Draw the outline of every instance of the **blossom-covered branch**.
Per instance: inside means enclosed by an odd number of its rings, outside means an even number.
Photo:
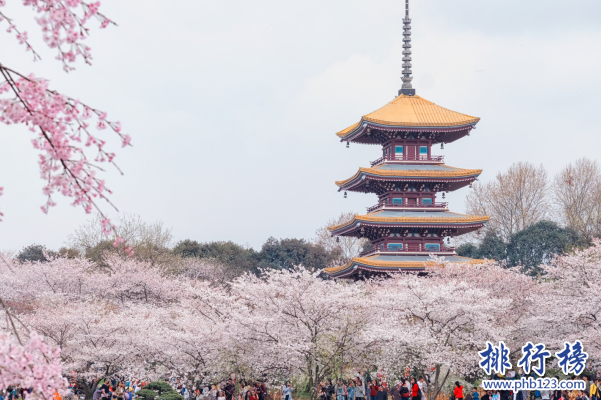
[[[68,72],[74,69],[71,65],[80,56],[87,64],[91,64],[92,57],[88,46],[82,41],[89,36],[89,29],[85,25],[90,19],[95,18],[100,22],[100,27],[104,28],[111,24],[116,25],[114,21],[99,12],[100,2],[87,2],[79,0],[23,0],[23,5],[31,8],[40,15],[36,20],[41,29],[45,43],[51,48],[56,49],[58,53],[56,59],[62,61],[64,70]],[[28,41],[28,35],[26,31],[21,32],[10,18],[0,11],[0,22],[4,20],[8,22],[9,26],[8,32],[14,32],[19,43],[25,45],[28,51],[32,51],[36,60],[40,58]],[[5,6],[5,0],[0,0],[0,7]]]
[[[32,392],[27,397],[35,398],[51,399],[55,391],[62,392],[66,386],[66,381],[62,375],[62,367],[60,361],[60,351],[54,349],[43,341],[39,335],[33,332],[25,345],[21,345],[15,338],[5,333],[0,333],[0,381],[0,387],[6,388],[15,384],[25,388],[31,388]]]
[[[102,229],[105,234],[116,233],[114,226],[100,208],[96,200],[102,199],[111,204],[107,196],[111,192],[98,173],[104,171],[100,165],[105,162],[114,165],[115,153],[106,149],[107,137],[99,135],[98,131],[108,129],[115,132],[124,147],[130,144],[131,137],[121,133],[120,123],[107,120],[106,113],[49,88],[48,81],[30,74],[26,75],[16,71],[0,60],[0,122],[7,124],[24,124],[36,135],[32,142],[34,148],[40,151],[39,164],[42,179],[46,182],[42,192],[46,195],[46,203],[41,207],[45,213],[56,204],[53,195],[58,193],[73,199],[73,205],[83,207],[87,214],[96,209],[102,217]],[[45,44],[58,51],[57,59],[61,61],[66,72],[73,69],[72,65],[80,56],[86,63],[91,64],[90,48],[82,42],[89,34],[87,24],[90,19],[97,18],[102,28],[115,23],[99,12],[100,3],[77,0],[23,0],[23,5],[34,9],[38,15],[36,21],[41,28]],[[0,11],[0,22],[6,21],[9,25],[8,32],[14,32],[19,43],[24,44],[27,50],[33,52],[35,61],[41,58],[28,41],[28,32],[19,30],[14,22]],[[5,0],[0,0],[0,7],[5,6]],[[121,239],[117,238],[115,245],[119,245]]]
[[[106,142],[90,129],[92,122],[98,130],[111,129],[120,137],[123,146],[129,145],[130,137],[122,134],[119,122],[106,121],[106,114],[74,99],[49,89],[47,81],[33,76],[26,77],[0,63],[0,73],[5,80],[0,85],[0,94],[8,94],[7,98],[0,99],[0,121],[9,124],[24,124],[38,135],[32,140],[33,146],[41,152],[39,159],[41,176],[46,182],[43,191],[47,198],[46,204],[41,209],[46,213],[54,205],[53,194],[58,193],[73,198],[73,205],[82,205],[88,214],[95,208],[102,214],[94,200],[99,199],[109,200],[105,195],[111,193],[105,185],[105,181],[97,176],[97,172],[102,170],[98,164],[106,162],[114,164],[115,154],[104,149]],[[108,219],[104,218],[102,223],[106,234],[110,233],[112,227]],[[92,158],[85,153],[85,148],[93,148],[95,152]]]

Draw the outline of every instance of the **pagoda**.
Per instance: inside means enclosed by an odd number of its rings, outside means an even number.
[[[384,273],[404,271],[422,272],[426,266],[436,264],[431,256],[444,257],[445,261],[478,263],[482,261],[457,256],[455,249],[446,245],[445,240],[479,229],[489,220],[487,216],[464,215],[450,212],[446,203],[437,200],[446,198],[444,194],[470,185],[481,174],[482,170],[455,168],[444,164],[444,156],[432,155],[432,147],[439,144],[444,148],[444,144],[453,142],[470,134],[478,122],[479,118],[446,109],[418,96],[412,86],[411,23],[409,16],[409,0],[406,0],[405,15],[403,22],[403,67],[402,86],[394,100],[377,110],[362,117],[360,121],[336,134],[342,142],[351,143],[382,145],[382,156],[371,163],[370,168],[360,168],[352,177],[335,183],[346,198],[348,192],[375,193],[378,197],[377,204],[367,209],[367,214],[354,216],[352,220],[328,228],[333,236],[349,236],[369,239],[373,245],[346,265],[324,269],[331,278],[359,279]]]

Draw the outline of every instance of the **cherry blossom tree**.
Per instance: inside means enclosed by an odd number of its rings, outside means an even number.
[[[309,378],[308,386],[314,399],[317,395],[317,386],[324,377],[340,374],[345,367],[363,363],[369,350],[377,345],[376,340],[366,340],[365,334],[372,319],[369,294],[361,283],[338,282],[319,278],[320,271],[312,271],[299,267],[293,270],[278,271],[274,270],[265,271],[262,277],[247,274],[232,283],[232,295],[244,306],[233,318],[240,328],[237,341],[248,344],[244,348],[253,348],[262,355],[248,360],[255,370],[274,370],[284,374],[302,373]]]
[[[563,343],[568,340],[581,340],[585,338],[586,351],[591,359],[601,360],[601,300],[599,296],[601,289],[601,241],[593,239],[593,245],[587,249],[575,251],[571,254],[558,256],[548,265],[540,266],[546,274],[544,283],[545,289],[538,299],[537,306],[539,311],[534,322],[538,332],[552,348],[559,349],[563,347]]]
[[[591,341],[591,354],[597,357],[600,342],[596,298],[601,245],[597,242],[594,248],[556,259],[542,280],[522,274],[517,269],[506,269],[492,262],[481,264],[448,263],[438,258],[439,267],[428,268],[425,276],[414,274],[395,274],[386,279],[361,282],[326,280],[320,277],[320,272],[302,268],[263,271],[262,276],[244,275],[225,285],[210,279],[211,270],[204,265],[191,266],[180,276],[132,258],[108,257],[103,267],[83,259],[52,258],[47,262],[18,262],[7,256],[0,257],[0,291],[6,299],[5,303],[19,320],[16,331],[30,338],[28,331],[37,332],[52,349],[59,349],[63,372],[77,371],[74,376],[91,397],[96,379],[118,371],[120,375],[151,379],[164,377],[170,371],[192,383],[197,379],[206,382],[223,379],[233,372],[252,378],[266,370],[273,379],[305,376],[314,397],[320,380],[347,373],[349,369],[375,365],[393,375],[401,373],[409,366],[424,371],[434,368],[434,396],[442,388],[450,373],[476,377],[478,353],[487,341],[505,341],[515,356],[526,341],[551,339],[553,344],[565,339],[580,338],[584,332]],[[556,324],[557,318],[574,318],[575,324]],[[557,305],[565,298],[565,305]]]
[[[148,342],[155,348],[161,348],[161,353],[156,357],[162,366],[182,377],[191,385],[196,378],[204,383],[225,380],[235,368],[238,349],[231,338],[237,328],[226,318],[229,314],[227,305],[218,312],[209,304],[216,302],[209,297],[215,296],[219,297],[224,295],[221,289],[210,288],[204,285],[200,286],[190,290],[194,293],[202,293],[201,298],[190,298],[182,301],[177,311],[165,308],[158,310],[154,317],[161,321],[154,328],[160,332],[153,332]]]
[[[21,344],[15,336],[0,332],[0,388],[5,388],[12,385],[20,385],[27,388],[32,388],[31,398],[51,399],[55,391],[63,392],[66,387],[66,381],[62,375],[62,369],[59,356],[59,352],[44,342],[38,334],[32,332],[27,343]]]
[[[5,61],[0,61],[0,122],[7,124],[24,124],[34,135],[32,146],[40,153],[38,161],[41,177],[45,182],[43,192],[46,196],[46,202],[41,208],[46,214],[50,207],[56,205],[54,197],[57,193],[72,198],[74,206],[82,206],[87,214],[96,209],[102,216],[102,228],[105,234],[116,233],[114,226],[99,207],[98,200],[102,199],[110,203],[108,196],[111,192],[98,172],[103,172],[102,163],[114,164],[115,153],[105,147],[108,139],[101,131],[108,130],[117,135],[123,147],[128,146],[131,140],[130,136],[122,133],[120,123],[106,119],[108,113],[52,89],[48,81],[33,74],[16,71]],[[38,15],[36,19],[46,44],[57,51],[57,58],[62,64],[65,71],[71,71],[76,60],[81,59],[91,65],[92,56],[85,40],[89,35],[88,25],[91,19],[97,19],[102,29],[115,22],[99,12],[100,3],[77,0],[22,0],[23,6],[32,8]],[[1,0],[0,5],[0,22],[7,24],[9,33],[13,33],[20,44],[38,61],[41,57],[30,44],[28,33],[18,28],[15,22],[2,11],[7,2]]]
[[[165,346],[155,335],[164,334],[163,330],[154,328],[167,322],[159,321],[157,309],[166,308],[173,311],[186,291],[179,280],[143,263],[115,256],[107,259],[108,268],[99,268],[94,264],[84,259],[53,258],[44,263],[36,262],[19,263],[3,254],[0,263],[0,273],[2,277],[0,287],[7,305],[23,324],[16,328],[21,331],[32,330],[38,332],[51,347],[60,350],[60,358],[65,372],[77,371],[74,376],[88,397],[92,396],[96,379],[116,371],[144,377],[152,373],[147,367],[152,363],[163,358],[161,354]]]
[[[85,259],[52,258],[47,262],[19,262],[3,254],[0,258],[0,290],[6,298],[6,303],[22,323],[18,328],[22,331],[32,329],[39,333],[52,348],[59,349],[64,374],[68,372],[79,383],[87,398],[91,398],[99,378],[117,372],[122,375],[150,379],[154,379],[169,371],[176,372],[192,380],[196,376],[206,379],[228,376],[231,365],[227,361],[232,359],[231,313],[223,311],[232,309],[231,304],[237,304],[222,286],[212,286],[212,282],[174,276],[165,271],[134,259],[115,256],[107,257],[105,266],[101,267]]]
[[[437,395],[451,371],[464,375],[475,375],[478,371],[478,353],[486,341],[509,340],[522,325],[524,317],[532,309],[535,283],[530,278],[515,271],[504,269],[492,262],[478,265],[457,263],[446,263],[440,259],[441,266],[428,269],[428,276],[419,276],[415,274],[396,274],[389,279],[373,283],[372,291],[377,292],[373,299],[384,318],[369,331],[375,338],[385,341],[387,350],[380,355],[378,363],[390,370],[403,371],[407,365],[425,371],[434,367],[433,397]]]

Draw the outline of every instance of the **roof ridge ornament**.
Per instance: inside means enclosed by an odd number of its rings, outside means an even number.
[[[401,79],[403,80],[402,88],[398,92],[399,95],[405,95],[414,96],[416,92],[411,83],[413,78],[411,69],[412,65],[411,50],[411,20],[409,17],[409,0],[405,0],[405,17],[403,20],[403,60],[403,75]]]

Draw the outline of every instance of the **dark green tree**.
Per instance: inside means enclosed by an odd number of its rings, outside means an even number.
[[[231,267],[241,274],[245,272],[256,272],[258,262],[257,253],[254,249],[244,247],[230,241],[201,243],[190,239],[186,239],[177,243],[173,249],[173,253],[182,257],[212,258],[226,265]]]
[[[184,239],[186,240],[179,241],[172,250],[174,254],[178,255],[184,258],[191,257],[201,257],[202,248],[202,244],[194,240],[188,239]]]
[[[500,236],[493,232],[487,232],[485,236],[480,244],[478,251],[479,258],[484,258],[493,260],[500,261],[506,260],[507,244],[502,240]]]
[[[480,258],[480,254],[478,246],[472,243],[464,243],[462,244],[456,248],[456,251],[459,256],[477,259]]]
[[[137,398],[139,398],[145,400],[154,400],[158,395],[159,394],[155,391],[146,389],[142,389],[136,393]]]
[[[21,262],[28,262],[26,261],[35,262],[45,262],[49,261],[44,253],[51,257],[58,255],[55,252],[48,250],[44,245],[33,244],[22,249],[18,254],[16,258]]]
[[[146,389],[157,391],[159,395],[165,392],[167,392],[174,391],[173,387],[168,383],[163,381],[153,381],[146,385],[145,388]]]
[[[507,246],[507,262],[508,266],[520,266],[524,267],[526,273],[535,276],[541,272],[539,265],[548,263],[556,255],[565,253],[570,251],[576,247],[586,246],[586,241],[581,238],[576,232],[571,229],[563,228],[551,221],[542,221],[512,235]]]
[[[184,400],[184,397],[176,392],[167,382],[160,381],[156,381],[148,384],[141,390],[137,392],[137,397],[142,398],[145,400]]]
[[[307,268],[322,269],[328,266],[333,261],[337,259],[338,255],[327,251],[323,246],[311,243],[303,239],[277,239],[270,237],[263,245],[259,253],[260,265],[262,268],[285,269],[290,269],[297,265],[301,264]]]

